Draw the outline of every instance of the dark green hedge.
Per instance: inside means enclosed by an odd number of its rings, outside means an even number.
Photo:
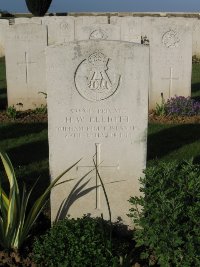
[[[145,245],[146,251],[142,256],[150,259],[154,259],[152,263],[158,263],[164,267],[195,267],[200,266],[200,166],[191,162],[171,163],[160,163],[154,167],[148,168],[145,172],[145,177],[141,179],[143,196],[139,198],[133,196],[130,200],[132,207],[130,210],[130,215],[133,219],[134,223],[139,226],[135,236],[138,246]]]

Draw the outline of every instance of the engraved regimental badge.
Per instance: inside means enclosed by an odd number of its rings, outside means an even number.
[[[90,35],[89,39],[93,39],[96,40],[101,39],[105,40],[109,37],[108,36],[105,31],[101,30],[103,29],[98,29],[93,31],[92,31]]]
[[[77,90],[81,96],[88,100],[93,101],[99,101],[104,100],[108,98],[114,94],[117,90],[120,84],[121,75],[115,73],[115,67],[111,60],[105,55],[98,51],[89,56],[89,57],[81,62],[77,68],[75,75],[75,85]]]
[[[180,40],[178,36],[178,33],[177,32],[173,30],[168,30],[170,31],[165,32],[162,37],[162,43],[163,43],[165,47],[169,48],[173,48],[178,47]]]

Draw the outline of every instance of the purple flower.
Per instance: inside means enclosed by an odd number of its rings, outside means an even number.
[[[167,100],[167,101],[164,105],[166,114],[180,116],[189,116],[200,115],[200,102],[194,100],[189,97],[180,96],[176,96]]]

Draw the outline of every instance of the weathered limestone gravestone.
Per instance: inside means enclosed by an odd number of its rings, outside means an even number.
[[[157,19],[158,19],[157,17],[145,16],[146,17],[142,17],[142,21],[141,26],[142,24],[141,28],[142,38],[145,38],[146,36],[147,41],[148,39],[150,44],[150,41],[151,37],[152,39],[152,30],[153,28],[152,23]]]
[[[32,23],[41,24],[42,20],[40,17],[36,17],[28,18],[22,17],[20,18],[15,18],[14,23],[16,25],[24,23]]]
[[[48,122],[50,164],[51,178],[55,179],[64,170],[83,156],[82,162],[62,179],[74,179],[73,181],[56,186],[52,192],[51,197],[52,220],[65,217],[67,212],[76,218],[89,213],[93,216],[99,216],[103,213],[104,218],[108,219],[108,210],[104,193],[98,175],[99,171],[106,189],[112,212],[112,220],[116,220],[120,216],[125,224],[130,224],[127,215],[129,208],[128,198],[139,194],[139,179],[146,164],[146,145],[148,101],[149,52],[149,48],[138,44],[116,41],[108,41],[90,40],[88,41],[72,42],[65,45],[51,46],[46,49],[47,65]],[[81,181],[80,178],[93,168],[91,173]],[[98,166],[98,173],[94,168],[94,162]]]
[[[149,105],[150,109],[154,108],[156,107],[156,103],[161,104],[163,98],[166,102],[166,100],[176,95],[179,96],[184,96],[186,97],[191,95],[191,82],[192,60],[192,35],[191,24],[186,21],[174,19],[164,18],[160,18],[155,20],[152,24],[153,28],[152,33],[152,37],[150,40],[150,82]]]
[[[44,17],[42,20],[42,24],[47,25],[48,31],[48,45],[63,43],[71,41],[74,41],[74,17],[70,16],[64,17]]]
[[[91,25],[84,25],[77,28],[76,37],[77,38],[76,41],[85,40],[120,40],[120,27],[115,25],[105,24],[93,24]]]
[[[9,26],[9,21],[4,19],[0,19],[0,57],[4,57],[5,55],[5,41],[6,31],[8,30]]]
[[[7,36],[6,41],[6,70],[7,84],[8,102],[8,106],[14,106],[23,110],[29,109],[33,109],[43,104],[46,104],[46,100],[44,96],[41,92],[46,92],[45,64],[45,56],[44,51],[47,45],[47,31],[45,26],[36,24],[20,24],[18,25],[10,26]]]
[[[200,57],[200,21],[198,18],[193,25],[193,55],[198,57],[199,59]]]
[[[131,16],[123,17],[118,17],[114,16],[110,18],[110,21],[111,25],[118,25],[121,29],[121,40],[124,41],[132,42],[141,43],[142,19],[141,17],[129,17]]]
[[[95,24],[108,24],[108,17],[106,16],[78,16],[80,17],[75,17],[75,40],[81,40],[81,37],[80,39],[79,34],[83,35],[82,34],[82,30],[84,26],[91,26]]]

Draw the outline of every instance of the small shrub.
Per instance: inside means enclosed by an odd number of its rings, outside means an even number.
[[[16,119],[18,113],[15,107],[13,106],[9,106],[6,111],[7,116],[12,119]]]
[[[158,116],[162,116],[166,115],[165,106],[165,102],[163,97],[163,93],[161,96],[162,97],[162,101],[160,105],[157,103],[156,104],[155,114]]]
[[[145,194],[140,197],[133,197],[129,200],[132,206],[130,210],[130,216],[137,227],[135,238],[138,246],[144,245],[147,249],[142,256],[150,259],[150,254],[155,256],[156,261],[163,267],[195,267],[200,266],[200,222],[199,218],[200,214],[200,165],[196,165],[191,162],[182,162],[180,163],[160,163],[154,167],[147,168],[145,172],[145,177],[140,179],[142,186],[141,191]]]
[[[162,99],[162,103],[159,105],[160,104],[156,104],[155,113],[156,115],[161,116],[169,115],[176,116],[191,116],[200,115],[200,102],[196,101],[190,97],[176,96],[167,100],[167,102],[163,102],[165,101]]]
[[[37,114],[47,114],[47,105],[43,105],[43,104],[39,107],[35,108],[34,113]]]
[[[176,97],[173,97],[168,100],[167,101],[164,106],[165,106],[165,111],[166,115],[174,115],[185,116],[189,116],[200,115],[200,102],[198,102],[194,100],[189,97],[178,96],[174,96]]]
[[[58,221],[45,235],[35,241],[33,250],[35,263],[39,266],[54,266],[52,267],[61,266],[70,267],[74,266],[111,267],[118,259],[112,256],[112,249],[110,237],[110,227],[100,218],[93,218],[85,216],[83,218],[73,219],[66,218],[65,220]]]

